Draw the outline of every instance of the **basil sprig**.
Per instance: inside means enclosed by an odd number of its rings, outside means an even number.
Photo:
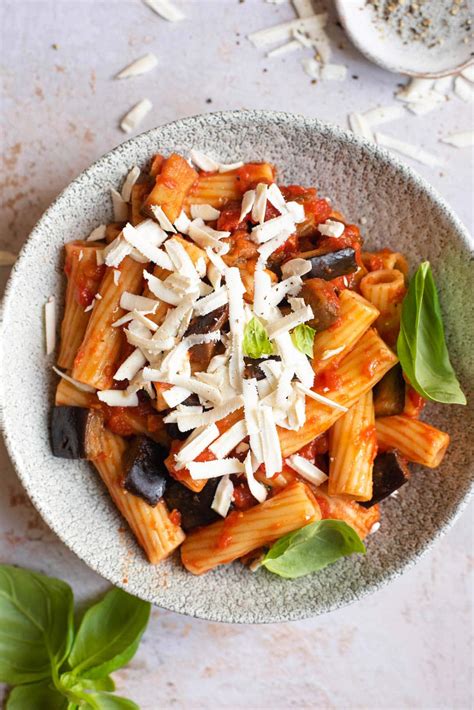
[[[291,335],[293,343],[299,350],[311,358],[313,358],[313,344],[316,331],[306,324],[300,324],[292,331]]]
[[[286,535],[275,542],[266,555],[261,564],[269,571],[289,579],[297,578],[322,569],[328,565],[333,563],[342,557],[355,553],[365,553],[365,546],[353,528],[342,521],[333,519],[326,519],[308,525]]]
[[[420,266],[410,282],[402,307],[400,330],[397,343],[397,350],[402,368],[410,383],[419,394],[430,400],[445,403],[466,404],[466,400],[450,361],[446,344],[442,317],[437,290],[429,262],[425,261]]]
[[[260,358],[265,355],[269,355],[273,353],[273,348],[268,336],[266,329],[263,325],[257,318],[253,317],[245,326],[243,340],[243,351],[244,355],[254,359]]]
[[[129,662],[135,653],[148,622],[151,605],[118,589],[111,589],[101,601],[87,610],[76,634],[73,617],[74,611],[72,590],[66,583],[34,572],[0,564],[0,681],[16,687],[11,690],[6,706],[7,710],[27,710],[39,707],[51,710],[73,710],[79,707],[89,710],[139,710],[134,702],[112,694],[115,684],[108,674]]]

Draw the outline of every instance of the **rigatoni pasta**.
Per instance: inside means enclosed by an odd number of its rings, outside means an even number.
[[[66,458],[87,458],[92,462],[150,562],[155,565],[180,547],[184,568],[197,575],[238,559],[291,578],[318,568],[349,551],[364,552],[361,541],[379,527],[380,503],[410,478],[407,460],[433,467],[441,464],[450,436],[419,420],[424,401],[399,363],[395,348],[408,271],[407,259],[397,251],[362,252],[362,233],[312,187],[278,185],[274,166],[267,162],[226,164],[193,150],[190,157],[154,155],[148,168],[135,166],[122,190],[124,211],[86,240],[66,244],[67,291],[58,364],[64,371],[56,390],[51,439],[54,454]],[[330,538],[332,551],[326,558],[324,548]],[[301,566],[305,549],[309,566]],[[293,544],[299,551],[291,564]]]

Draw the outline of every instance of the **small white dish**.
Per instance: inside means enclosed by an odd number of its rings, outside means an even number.
[[[438,78],[461,70],[474,61],[474,49],[472,20],[473,1],[469,0],[457,3],[453,0],[441,0],[419,3],[409,0],[378,0],[378,7],[366,0],[335,0],[335,5],[341,22],[348,36],[357,49],[371,61],[392,72],[423,78]],[[387,12],[389,19],[384,19],[384,8],[395,8]],[[425,32],[425,39],[420,39],[419,34]]]

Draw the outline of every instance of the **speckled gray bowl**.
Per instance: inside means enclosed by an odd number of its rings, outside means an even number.
[[[428,419],[452,434],[452,444],[440,470],[419,470],[397,499],[391,499],[383,506],[381,530],[368,541],[368,555],[346,559],[315,575],[289,582],[263,571],[253,574],[238,563],[197,578],[188,574],[175,558],[157,567],[149,566],[130,534],[118,531],[123,523],[91,465],[57,459],[51,455],[48,438],[48,417],[54,383],[43,349],[42,306],[50,295],[62,293],[61,248],[66,241],[86,235],[95,225],[111,217],[108,188],[119,185],[130,166],[144,164],[152,153],[177,151],[186,154],[193,145],[227,162],[238,160],[270,160],[278,165],[282,182],[316,185],[355,223],[363,219],[368,244],[403,250],[415,264],[421,259],[431,259],[439,286],[452,358],[466,391],[474,379],[472,289],[468,289],[470,252],[467,233],[450,209],[421,178],[386,152],[338,129],[315,120],[287,114],[255,111],[212,114],[178,121],[133,138],[109,153],[80,175],[58,198],[35,227],[12,273],[4,302],[3,323],[0,340],[4,354],[1,375],[4,432],[9,452],[25,487],[42,516],[63,541],[91,567],[113,583],[164,608],[208,619],[232,622],[271,622],[309,617],[343,606],[379,588],[414,562],[453,520],[470,492],[473,471],[468,448],[474,425],[472,410],[458,406],[429,408]]]

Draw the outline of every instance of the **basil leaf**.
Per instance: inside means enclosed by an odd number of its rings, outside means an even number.
[[[444,329],[438,294],[429,262],[422,263],[410,282],[409,288],[402,305],[400,332],[397,343],[397,350],[402,368],[410,383],[419,394],[430,400],[445,403],[466,404],[466,400],[450,361],[445,339]]]
[[[105,676],[124,665],[132,658],[138,647],[142,635],[148,622],[151,605],[119,589],[115,588],[110,590],[100,602],[88,609],[81,623],[67,662],[75,675],[87,678],[97,678]]]
[[[269,355],[273,353],[273,348],[266,330],[262,324],[257,318],[253,317],[246,325],[244,330],[243,345],[243,351],[244,355],[254,359],[260,358],[265,355]]]
[[[300,324],[291,333],[292,340],[295,346],[302,352],[312,358],[313,358],[313,344],[316,331],[308,325]]]
[[[50,677],[64,661],[71,647],[73,635],[73,596],[71,588],[60,580],[30,571],[1,564],[0,569],[0,681],[13,685],[28,683]]]
[[[83,697],[86,702],[85,708],[91,708],[94,710],[140,710],[139,706],[131,700],[118,696],[106,693],[86,693]]]
[[[76,676],[74,672],[64,672],[59,679],[59,686],[66,693],[70,690],[74,691],[75,690],[90,689],[95,690],[114,691],[115,689],[115,682],[110,676],[106,676],[96,679],[92,679]]]
[[[40,682],[14,687],[10,693],[6,705],[6,710],[36,710],[40,709],[49,710],[65,710],[68,706],[68,699],[47,682]]]
[[[281,538],[270,548],[261,564],[272,572],[286,578],[294,579],[319,570],[343,557],[356,552],[365,553],[366,548],[353,528],[341,520],[326,519],[308,525]]]

